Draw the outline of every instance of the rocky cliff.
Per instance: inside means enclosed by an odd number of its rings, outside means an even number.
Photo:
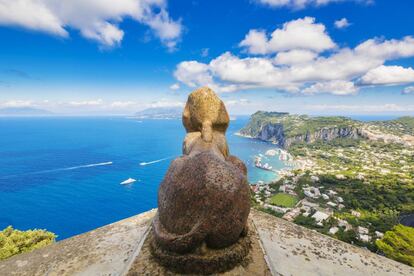
[[[294,143],[310,143],[321,140],[328,141],[338,138],[347,138],[356,139],[366,137],[363,133],[361,123],[344,117],[311,117],[304,115],[290,115],[286,113],[266,112],[259,111],[252,115],[249,122],[244,128],[239,131],[241,135],[275,143],[285,148],[289,148]]]

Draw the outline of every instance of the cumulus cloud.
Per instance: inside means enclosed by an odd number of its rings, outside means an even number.
[[[119,0],[115,1],[109,0],[20,0],[0,0],[0,25],[11,25],[44,32],[62,37],[69,37],[68,28],[79,30],[82,35],[86,38],[94,40],[106,47],[112,47],[121,43],[124,33],[120,28],[119,24],[125,18],[130,18],[142,24],[149,26],[155,34],[165,45],[171,49],[175,47],[180,38],[182,30],[181,22],[172,20],[168,13],[166,0]]]
[[[351,25],[347,19],[348,18],[344,18],[340,19],[334,22],[335,27],[338,29],[343,29],[349,27]]]
[[[180,89],[180,85],[177,83],[173,84],[169,87],[171,90],[176,90]]]
[[[408,95],[409,94],[414,94],[414,86],[411,86],[404,88],[402,92],[402,94]]]
[[[406,68],[399,66],[386,66],[382,65],[369,71],[360,79],[361,83],[367,85],[389,85],[402,84],[414,82],[414,70],[410,67],[411,68]]]
[[[345,2],[356,2],[365,4],[369,4],[373,3],[373,0],[256,0],[258,3],[269,6],[274,8],[287,7],[295,9],[302,9],[309,6],[317,6],[315,7],[327,5],[332,3]]]
[[[240,46],[245,48],[251,54],[265,54],[274,53],[282,51],[288,51],[294,49],[310,50],[316,52],[321,52],[335,47],[335,43],[331,39],[327,33],[324,25],[319,23],[315,23],[315,18],[309,17],[295,20],[285,23],[281,29],[277,29],[273,31],[269,39],[265,31],[261,30],[250,30],[243,41],[240,42]]]
[[[213,85],[213,78],[209,70],[209,65],[195,61],[184,61],[179,64],[176,69],[174,73],[175,77],[180,81],[186,84],[190,87],[195,87],[202,83],[206,85]]]
[[[320,82],[316,83],[311,86],[304,89],[303,92],[305,94],[329,93],[336,95],[347,95],[354,94],[356,93],[358,89],[357,88],[353,82],[340,80],[338,81]]]
[[[250,55],[241,57],[230,52],[226,52],[206,63],[193,60],[179,63],[174,74],[177,80],[191,87],[206,85],[220,92],[230,92],[256,88],[273,89],[295,93],[315,94],[322,93],[329,93],[337,95],[357,94],[360,85],[390,85],[414,82],[412,68],[405,68],[397,66],[384,66],[386,62],[414,56],[414,38],[410,36],[399,39],[386,40],[375,38],[367,40],[353,48],[343,48],[335,47],[335,44],[325,31],[325,27],[321,24],[316,24],[314,19],[306,18],[285,23],[282,29],[275,30],[269,40],[265,31],[250,31],[240,44]],[[304,29],[290,26],[297,24],[303,24],[314,31],[314,35],[308,37],[320,37],[319,41],[326,41],[317,46],[302,35]],[[273,41],[274,37],[281,38],[281,41]],[[258,42],[251,38],[256,37]],[[290,38],[286,38],[288,33]]]
[[[292,50],[285,52],[281,52],[276,55],[275,60],[274,60],[276,64],[285,65],[304,64],[312,61],[317,57],[317,53],[311,51],[305,50]]]

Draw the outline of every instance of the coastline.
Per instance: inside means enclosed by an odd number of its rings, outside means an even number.
[[[260,141],[276,147],[276,149],[269,149],[278,151],[278,153],[270,157],[278,157],[280,161],[284,163],[285,167],[278,170],[274,170],[275,176],[271,181],[262,181],[263,183],[268,184],[277,181],[286,176],[289,176],[293,170],[305,170],[313,168],[314,162],[307,159],[293,157],[288,151],[282,148],[275,143],[270,141],[263,140],[247,135],[242,134],[238,131],[239,132],[232,133],[236,136]],[[280,158],[285,154],[289,160],[284,160]],[[253,186],[257,183],[252,183]]]

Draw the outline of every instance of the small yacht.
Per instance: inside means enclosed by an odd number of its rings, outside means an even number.
[[[122,185],[132,184],[132,183],[136,182],[136,180],[132,178],[128,178],[128,179],[120,183]]]

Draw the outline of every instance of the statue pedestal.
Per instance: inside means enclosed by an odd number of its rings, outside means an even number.
[[[249,230],[247,234],[240,238],[236,244],[223,249],[215,250],[202,247],[195,250],[195,252],[187,254],[177,254],[165,251],[159,247],[154,242],[151,230],[148,235],[140,253],[128,273],[129,276],[136,275],[182,275],[180,274],[202,275],[215,274],[231,276],[252,275],[271,275],[269,270],[265,262],[263,252],[259,244],[259,239],[252,223],[249,220]]]

